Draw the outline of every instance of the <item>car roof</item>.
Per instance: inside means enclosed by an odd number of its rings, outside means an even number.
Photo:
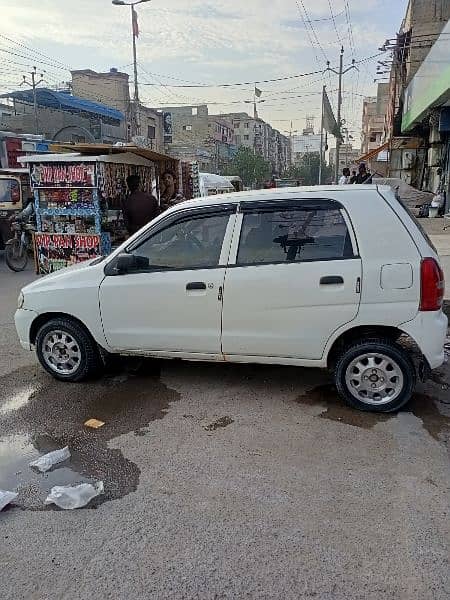
[[[234,192],[188,200],[178,204],[166,211],[166,214],[170,212],[175,212],[180,209],[185,209],[197,207],[201,207],[216,206],[222,204],[236,203],[250,201],[270,200],[273,201],[291,199],[293,194],[300,196],[307,193],[310,200],[310,194],[319,194],[323,197],[325,195],[330,194],[334,195],[338,193],[353,194],[364,192],[391,191],[390,186],[362,185],[352,185],[342,186],[334,185],[312,186],[302,186],[256,190],[245,191],[241,192]]]

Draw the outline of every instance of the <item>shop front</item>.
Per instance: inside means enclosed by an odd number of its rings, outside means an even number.
[[[176,159],[144,149],[119,148],[101,145],[58,146],[59,153],[24,157],[21,161],[28,166],[36,218],[36,233],[34,237],[35,264],[37,273],[46,274],[77,263],[106,254],[125,240],[128,234],[124,222],[122,209],[128,193],[126,181],[129,176],[136,175],[140,178],[140,189],[157,198],[162,210],[163,199],[168,199],[168,204],[199,195],[198,172],[195,165],[182,163]],[[107,149],[109,154],[97,154]],[[172,186],[167,190],[167,180]],[[78,152],[66,152],[70,149]]]

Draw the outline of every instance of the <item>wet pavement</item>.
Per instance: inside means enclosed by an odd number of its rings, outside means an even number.
[[[68,384],[55,381],[35,367],[23,368],[0,379],[0,489],[17,490],[20,497],[13,503],[21,508],[51,510],[43,501],[53,485],[72,485],[103,480],[106,492],[89,504],[89,508],[94,508],[107,500],[116,499],[138,488],[140,468],[123,457],[121,452],[110,445],[110,441],[121,435],[132,433],[137,436],[145,435],[151,422],[164,417],[171,402],[178,400],[180,396],[159,381],[159,365],[155,366],[153,361],[124,361],[119,375],[108,374],[100,380],[83,384]],[[69,445],[72,457],[43,475],[30,468],[29,463],[40,455]],[[96,418],[106,423],[101,429],[88,429],[84,424],[89,418]]]
[[[5,273],[0,262],[0,352],[0,455],[0,489],[18,490],[18,499],[0,514],[0,597],[5,600],[60,598],[78,600],[99,598],[160,599],[290,598],[439,600],[450,597],[449,542],[450,479],[448,445],[450,433],[450,366],[448,362],[424,385],[420,384],[411,403],[398,414],[382,415],[354,411],[340,401],[328,375],[320,371],[285,367],[118,360],[102,378],[81,385],[56,382],[40,369],[32,355],[19,349],[11,324],[18,287],[33,274],[20,274],[18,280]],[[103,480],[106,491],[83,509],[67,512],[43,503],[52,485],[68,485]],[[42,454],[69,445],[71,458],[43,474],[29,467],[30,462]],[[106,423],[94,430],[83,424],[92,417]]]

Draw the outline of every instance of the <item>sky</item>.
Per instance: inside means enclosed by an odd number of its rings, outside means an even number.
[[[354,57],[360,70],[351,70],[344,76],[343,117],[350,132],[358,139],[363,96],[376,94],[375,74],[377,60],[383,59],[378,49],[386,39],[395,36],[406,10],[407,0],[205,0],[152,0],[137,7],[140,33],[137,43],[140,97],[147,106],[158,106],[209,103],[211,115],[232,112],[252,112],[254,81],[262,92],[258,110],[260,116],[284,133],[302,130],[306,115],[315,116],[315,128],[319,128],[321,104],[320,97],[322,85],[326,85],[333,107],[337,100],[337,77],[331,73],[322,74],[328,60],[337,69],[341,44],[345,47],[344,62],[348,67]],[[123,6],[113,6],[110,0],[1,0],[0,51],[0,93],[18,88],[24,74],[35,64],[51,87],[70,80],[70,69],[91,69],[104,72],[114,67],[132,74],[132,58],[130,8]],[[247,83],[239,86],[215,87],[216,84]],[[213,87],[175,87],[205,84]],[[263,80],[289,78],[274,83]],[[313,72],[317,73],[300,77],[296,76]],[[107,98],[97,98],[107,104]]]

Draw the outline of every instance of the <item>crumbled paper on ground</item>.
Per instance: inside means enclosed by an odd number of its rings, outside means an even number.
[[[56,486],[51,489],[50,493],[45,500],[45,504],[51,504],[53,503],[63,510],[71,510],[84,507],[95,497],[103,493],[104,489],[104,485],[101,480],[94,485],[85,483],[75,486]]]
[[[96,429],[97,429],[105,425],[105,422],[98,420],[94,418],[92,418],[85,421],[84,425],[91,428]]]
[[[10,503],[18,497],[18,494],[14,492],[8,491],[0,490],[0,512],[4,508]]]
[[[48,453],[29,463],[29,466],[36,468],[41,472],[46,472],[55,465],[69,459],[71,455],[68,446]]]

